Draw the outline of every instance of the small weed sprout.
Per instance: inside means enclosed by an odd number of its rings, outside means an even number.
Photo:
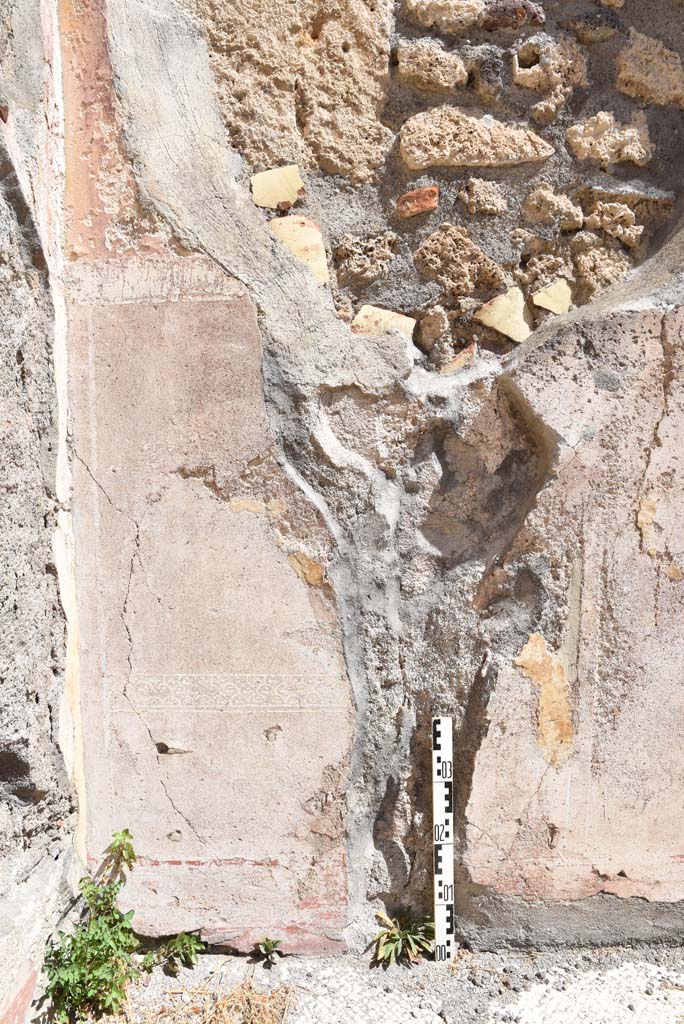
[[[109,868],[120,875],[120,880],[125,882],[125,870],[131,871],[138,859],[133,846],[133,837],[129,829],[125,828],[123,830],[113,833],[112,840],[106,854],[101,870]]]
[[[282,944],[282,940],[265,937],[262,941],[255,946],[254,955],[266,964],[270,966],[276,963],[283,955],[279,948]]]
[[[416,963],[425,952],[431,952],[434,938],[434,922],[427,918],[412,918],[409,910],[392,918],[380,911],[376,917],[384,926],[373,939],[371,944],[374,948],[373,963],[384,966],[404,960],[410,965]]]
[[[196,963],[198,956],[206,947],[199,937],[192,933],[181,932],[165,941],[157,949],[147,953],[143,960],[143,969],[148,972],[159,966],[168,974],[175,976],[179,973],[181,966],[192,968]]]

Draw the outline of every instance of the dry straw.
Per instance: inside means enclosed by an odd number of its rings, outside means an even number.
[[[254,987],[253,972],[239,985],[228,994],[205,987],[185,990],[175,990],[160,997],[161,1006],[141,1012],[130,1003],[118,1018],[119,1024],[286,1024],[295,990],[290,986],[283,986],[272,991],[259,991]]]

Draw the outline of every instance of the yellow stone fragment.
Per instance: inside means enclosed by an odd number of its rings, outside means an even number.
[[[637,515],[637,524],[641,533],[643,545],[650,557],[654,557],[657,553],[654,524],[656,520],[657,508],[655,497],[653,493],[641,498]]]
[[[371,305],[363,305],[354,318],[351,325],[354,333],[370,335],[380,335],[389,330],[398,330],[411,340],[417,320],[396,312]]]
[[[288,555],[288,559],[290,563],[299,577],[311,586],[318,587],[322,586],[325,581],[324,567],[303,552],[295,552]]]
[[[272,498],[266,503],[266,507],[269,513],[276,514],[276,515],[283,514],[287,511],[287,504],[283,499],[277,498]]]
[[[291,252],[296,258],[308,267],[320,283],[326,284],[329,279],[329,274],[324,243],[320,228],[314,222],[303,216],[288,216],[272,220],[269,225],[272,232]]]
[[[571,695],[564,664],[559,656],[548,649],[545,638],[538,632],[531,636],[514,662],[537,689],[537,719],[538,741],[547,762],[557,767],[563,764],[572,751],[574,731],[572,716]]]
[[[297,165],[288,165],[255,174],[250,178],[253,202],[260,207],[278,209],[281,204],[294,205],[304,187]]]
[[[572,290],[568,281],[563,278],[559,278],[543,289],[532,296],[532,301],[536,306],[550,311],[555,314],[562,314],[568,312],[572,305]]]
[[[494,329],[518,343],[522,342],[531,334],[532,323],[522,290],[518,287],[513,287],[506,292],[496,297],[478,309],[473,318],[481,323]]]
[[[231,498],[229,504],[230,509],[234,512],[248,512],[256,514],[262,514],[265,510],[265,506],[263,502],[249,498]]]

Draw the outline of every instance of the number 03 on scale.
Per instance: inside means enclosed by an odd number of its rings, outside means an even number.
[[[455,953],[454,888],[454,803],[452,718],[438,717],[432,720],[433,802],[434,903],[435,935],[435,961],[450,961]]]

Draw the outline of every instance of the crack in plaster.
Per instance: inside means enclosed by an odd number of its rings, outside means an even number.
[[[335,318],[329,296],[277,248],[246,194],[236,182],[236,161],[218,141],[222,137],[204,43],[184,27],[182,13],[168,20],[154,4],[131,0],[109,4],[110,40],[120,96],[127,118],[127,145],[132,153],[141,192],[167,217],[177,233],[246,287],[256,306],[263,342],[263,387],[278,463],[323,516],[338,549],[331,572],[340,611],[345,658],[356,701],[356,733],[352,755],[349,837],[353,922],[360,926],[368,915],[364,906],[372,857],[372,832],[389,779],[407,781],[410,756],[404,732],[397,735],[390,726],[401,708],[414,724],[422,693],[409,690],[410,671],[398,653],[403,685],[382,690],[366,657],[364,621],[385,626],[387,618],[406,633],[409,656],[412,636],[400,611],[426,619],[451,597],[463,601],[455,585],[462,577],[439,572],[428,600],[411,605],[375,591],[378,576],[386,582],[388,561],[398,565],[398,531],[404,511],[410,523],[413,506],[364,456],[343,446],[323,417],[319,402],[323,389],[355,386],[368,396],[386,396],[401,379],[406,394],[436,402],[425,418],[459,434],[458,403],[471,383],[498,379],[540,454],[536,489],[526,495],[512,531],[491,561],[503,559],[524,527],[543,489],[556,473],[560,438],[531,409],[512,379],[510,371],[565,323],[581,322],[581,317],[566,317],[544,331],[513,360],[450,380],[430,379],[424,370],[407,365],[407,351],[400,353],[396,337],[361,339]],[[496,679],[494,666],[469,677],[470,663],[484,641],[468,619],[460,624],[464,663],[455,673],[448,661],[436,668],[445,679],[426,678],[433,686],[432,701],[439,706],[460,702],[471,708],[468,723],[459,735],[472,749],[467,755],[474,759],[488,726],[487,703]],[[357,537],[366,524],[359,509],[345,519],[331,507],[322,462],[338,469],[337,490],[358,478],[367,483],[386,529],[371,560],[360,553]],[[143,74],[133,43],[143,30],[150,43]],[[170,55],[183,51],[181,83],[169,79]],[[144,84],[152,74],[158,77],[164,104]],[[383,656],[389,665],[394,654],[389,649]],[[437,399],[447,403],[437,414]],[[207,189],[196,188],[206,179]]]
[[[95,476],[87,463],[72,445],[72,456],[83,466],[90,478],[112,508],[131,522],[134,528],[134,549],[131,556],[125,593],[120,614],[121,621],[127,637],[127,659],[129,680],[133,670],[133,638],[127,617],[128,613],[128,605],[136,560],[146,576],[140,553],[140,526],[136,519],[127,512],[116,505],[105,488]]]
[[[150,726],[142,712],[135,705],[128,692],[128,687],[130,683],[130,675],[124,686],[122,694],[132,711],[140,721],[146,731],[154,751],[158,769],[158,780],[168,802],[177,816],[183,820],[195,837],[203,846],[207,845],[205,840],[198,834],[192,822],[180,809],[176,804],[169,792],[164,775],[165,770],[160,760],[160,754],[158,748],[158,743],[155,739]]]

